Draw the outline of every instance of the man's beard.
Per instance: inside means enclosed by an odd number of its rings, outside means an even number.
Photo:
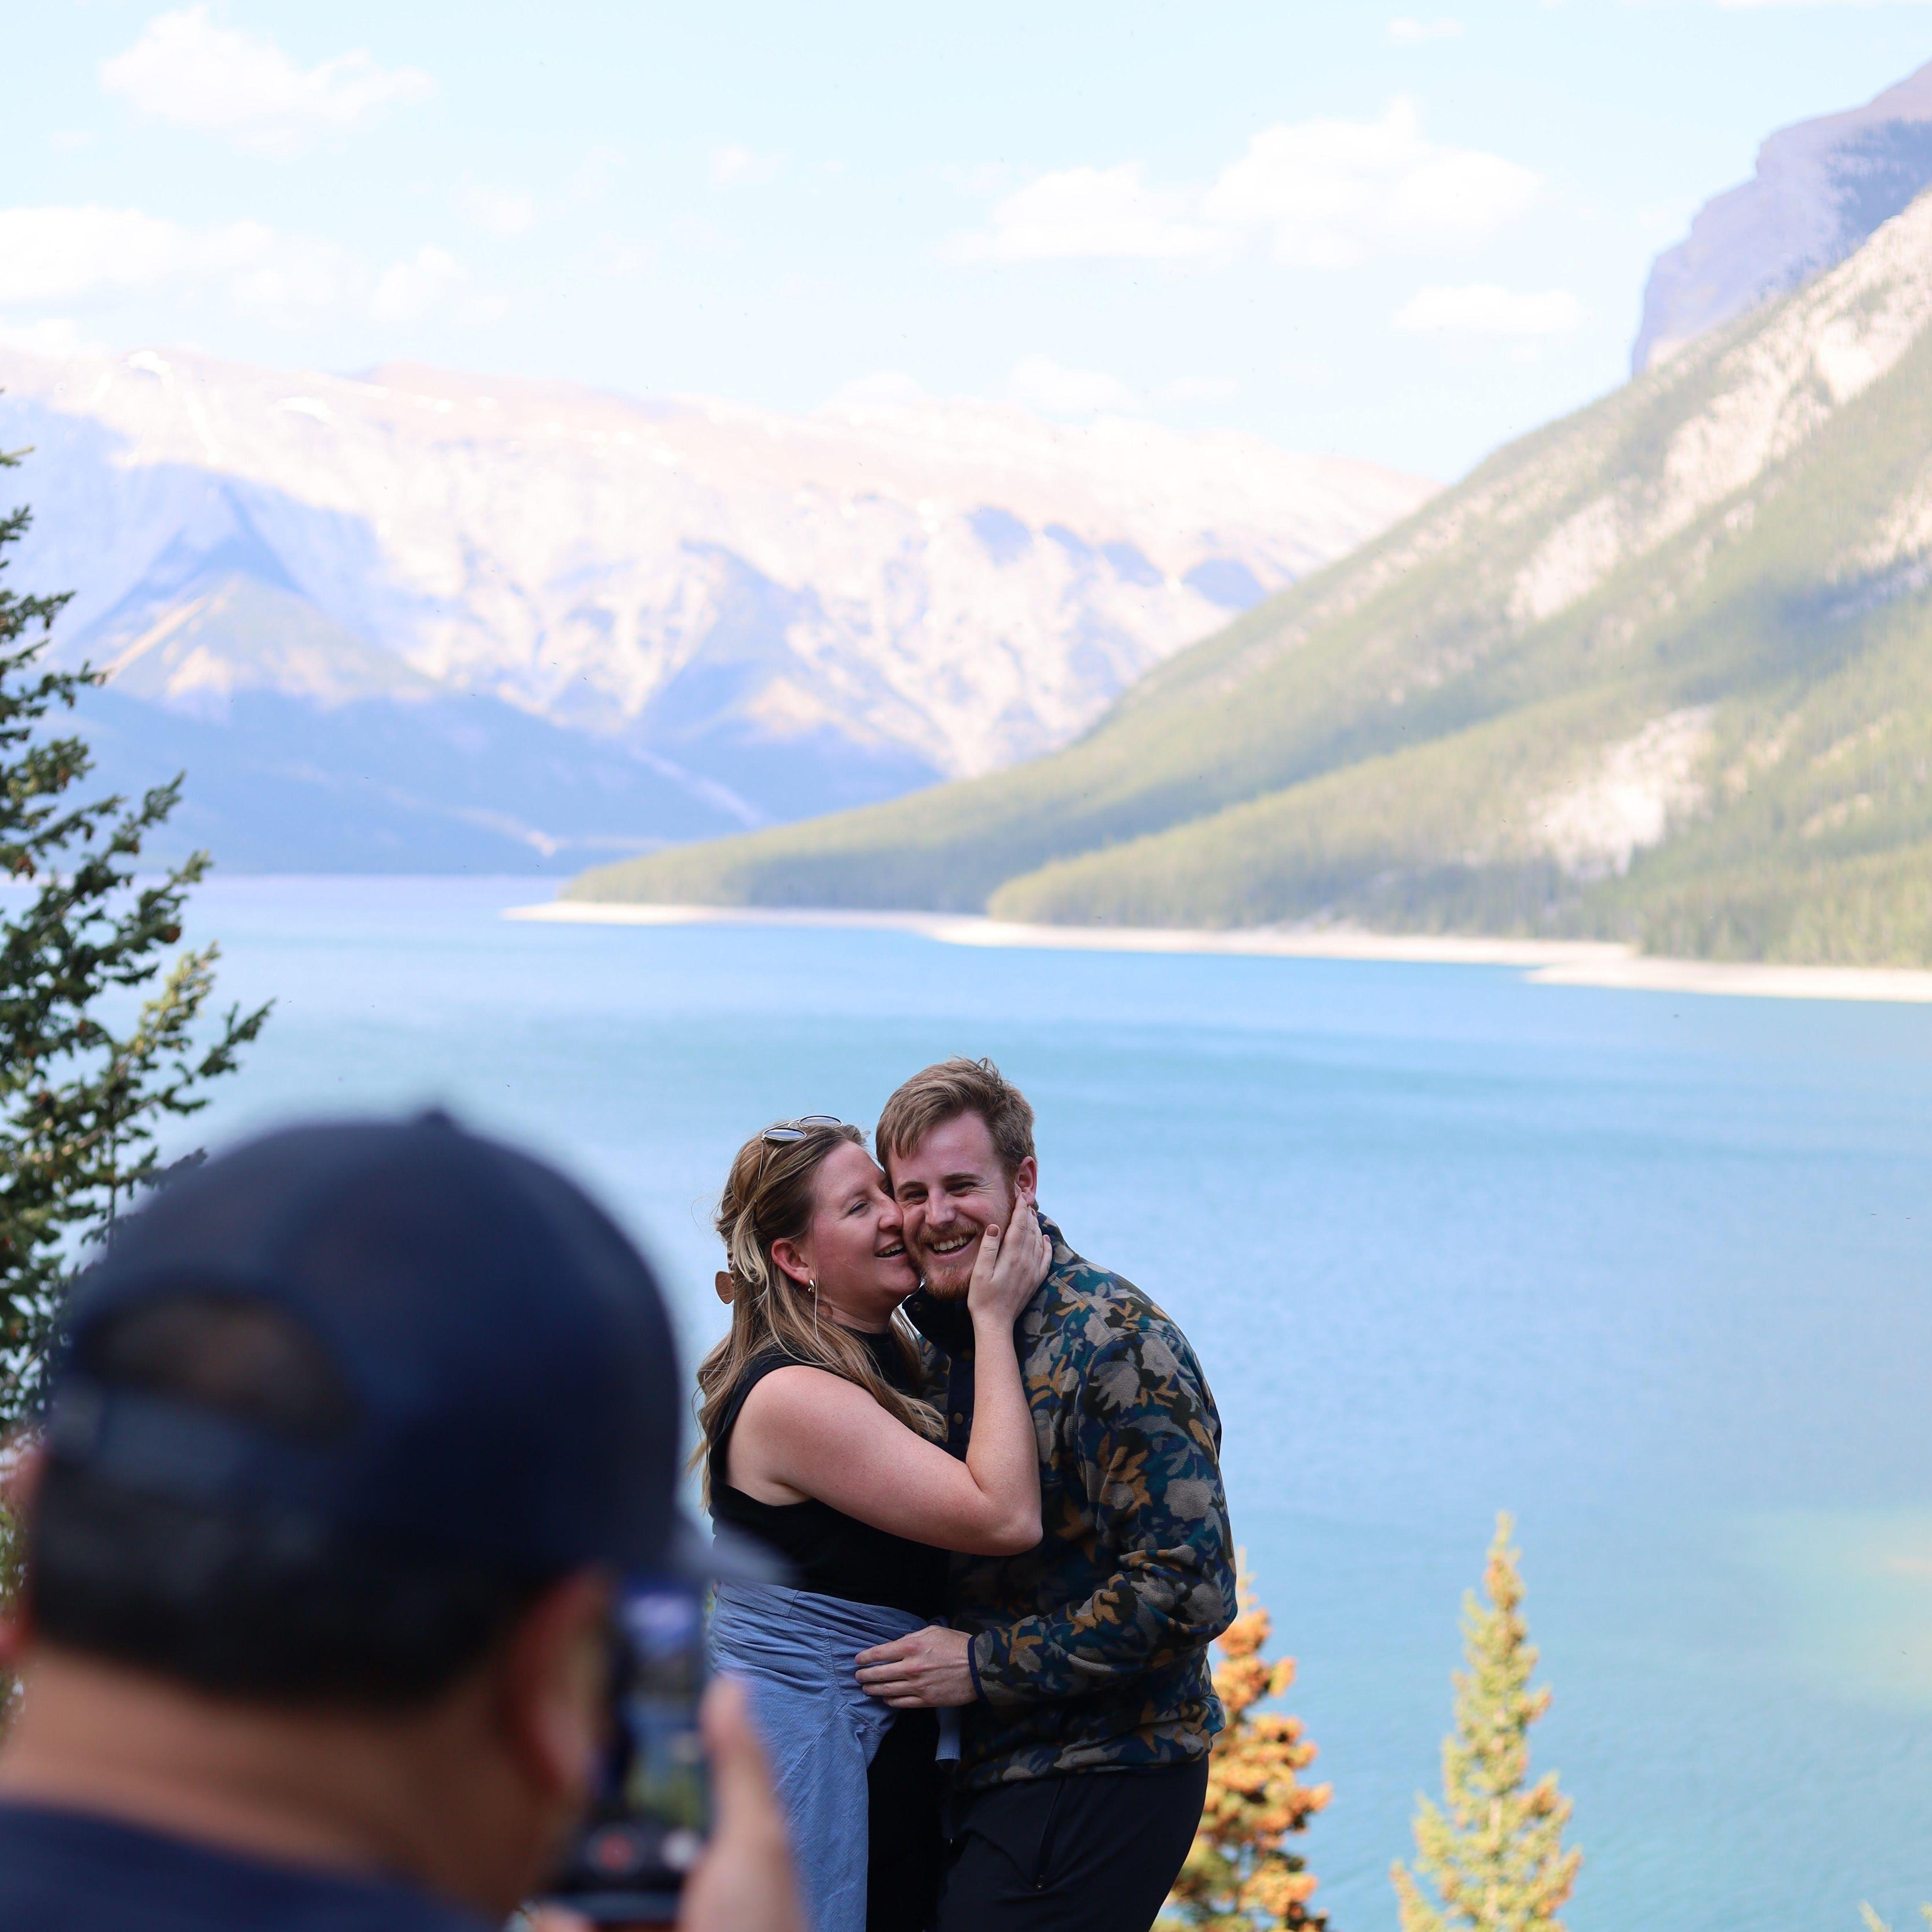
[[[945,1278],[935,1282],[930,1264],[925,1268],[923,1284],[926,1294],[934,1300],[946,1303],[964,1302],[970,1290],[974,1270],[982,1249],[984,1237],[983,1228],[979,1240],[953,1255],[944,1257]]]
[[[943,1303],[964,1303],[971,1286],[971,1271],[969,1268],[955,1281],[943,1283],[934,1282],[928,1274],[922,1280],[921,1287],[931,1300]]]

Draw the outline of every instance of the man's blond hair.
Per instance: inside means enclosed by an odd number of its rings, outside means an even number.
[[[878,1121],[874,1142],[881,1159],[889,1167],[893,1157],[908,1155],[932,1130],[962,1114],[975,1114],[984,1121],[1009,1181],[1024,1160],[1034,1155],[1033,1108],[1020,1091],[1004,1078],[991,1059],[956,1057],[928,1066],[904,1082],[890,1097]]]

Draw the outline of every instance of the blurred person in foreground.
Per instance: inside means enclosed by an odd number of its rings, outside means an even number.
[[[1208,1751],[1224,1720],[1205,1652],[1237,1611],[1234,1554],[1219,1462],[1220,1423],[1201,1366],[1180,1328],[1135,1285],[1084,1259],[1044,1216],[1052,1265],[1017,1320],[1016,1343],[1040,1454],[1043,1539],[1023,1554],[956,1559],[947,1597],[951,1627],[926,1628],[862,1653],[859,1676],[869,1692],[897,1708],[964,1707],[962,1752],[949,1809],[949,1852],[936,1922],[940,1932],[1139,1932],[1154,1920],[1188,1852],[1206,1797]],[[1038,1183],[1031,1106],[989,1061],[956,1059],[928,1067],[898,1088],[882,1112],[875,1136],[923,1285],[908,1311],[946,1356],[945,1415],[956,1453],[974,1432],[980,1340],[962,1305],[986,1239],[1034,1198]]]
[[[587,1198],[550,1168],[432,1116],[418,1122],[302,1126],[245,1144],[174,1185],[129,1222],[76,1295],[44,1437],[17,1486],[28,1538],[27,1586],[6,1646],[23,1694],[0,1757],[0,1932],[470,1932],[500,1923],[541,1884],[580,1820],[605,1744],[614,1586],[621,1574],[690,1569],[698,1560],[674,1508],[680,1382],[665,1312],[642,1258]],[[682,1908],[689,1932],[797,1932],[782,1828],[737,1694],[725,1688],[706,1712],[720,1823]]]
[[[708,1504],[716,1522],[764,1543],[788,1564],[790,1586],[728,1582],[718,1588],[710,1636],[717,1668],[745,1681],[774,1767],[813,1932],[925,1932],[935,1905],[943,1856],[939,1758],[957,1754],[932,1712],[891,1709],[856,1682],[858,1653],[944,1616],[949,1551],[995,1555],[1030,1549],[1040,1538],[1038,1454],[1014,1346],[1014,1322],[1046,1276],[1050,1250],[1030,1208],[1017,1214],[1008,1239],[988,1228],[964,1298],[963,1318],[980,1343],[979,1417],[968,1456],[946,1453],[943,1419],[925,1398],[926,1358],[898,1308],[917,1285],[899,1210],[857,1127],[824,1115],[776,1124],[747,1142],[734,1159],[716,1217],[728,1264],[718,1284],[732,1312],[731,1329],[700,1367],[700,1427]]]

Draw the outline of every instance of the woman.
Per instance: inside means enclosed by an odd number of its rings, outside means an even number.
[[[921,1932],[934,1904],[940,1854],[934,1713],[892,1711],[857,1686],[856,1653],[941,1618],[949,1551],[1006,1556],[1034,1547],[1040,1535],[1037,1450],[1014,1346],[1014,1323],[1049,1268],[1051,1246],[1030,1211],[1007,1234],[988,1228],[968,1296],[976,1347],[974,1427],[963,1462],[940,1446],[942,1419],[921,1395],[922,1357],[898,1305],[917,1286],[897,1208],[857,1127],[818,1115],[770,1127],[742,1148],[733,1165],[716,1220],[730,1264],[717,1282],[732,1310],[732,1329],[699,1370],[703,1457],[713,1520],[764,1541],[790,1565],[795,1587],[724,1585],[718,1591],[711,1635],[716,1666],[748,1679],[788,1820],[813,1932]]]

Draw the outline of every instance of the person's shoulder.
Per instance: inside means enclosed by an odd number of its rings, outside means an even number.
[[[856,1406],[877,1407],[872,1396],[857,1384],[834,1370],[779,1355],[762,1364],[758,1379],[746,1392],[741,1416],[756,1415],[760,1421],[777,1418],[842,1412]]]
[[[1120,1342],[1146,1337],[1156,1338],[1175,1352],[1192,1356],[1184,1334],[1151,1296],[1127,1277],[1090,1261],[1070,1248],[1055,1228],[1054,1262],[1049,1278],[1052,1298],[1048,1317],[1072,1342],[1096,1352]]]
[[[457,1906],[411,1889],[334,1872],[286,1865],[105,1815],[14,1800],[0,1804],[0,1923],[114,1926],[118,1932],[176,1932],[182,1924],[253,1929],[268,1924],[328,1925],[349,1932],[485,1932],[485,1923]]]

